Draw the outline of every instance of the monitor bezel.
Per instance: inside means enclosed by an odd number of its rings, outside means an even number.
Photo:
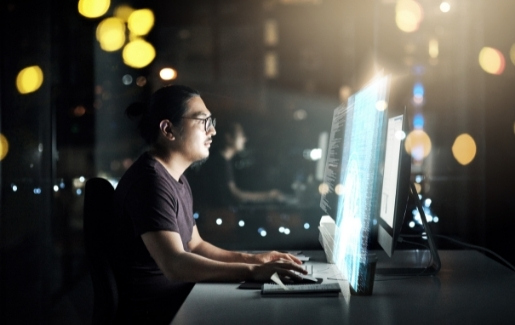
[[[391,226],[383,219],[379,215],[377,219],[378,223],[377,240],[379,244],[390,258],[393,255],[404,221],[410,195],[411,160],[411,157],[405,149],[405,136],[399,143],[400,147],[398,159],[398,170],[396,184],[396,192],[393,222],[393,226]],[[388,120],[397,118],[401,116],[403,117],[402,126],[402,130],[406,136],[408,133],[408,120],[406,107],[403,112],[404,113],[388,117]],[[386,147],[384,153],[384,159],[386,159]],[[389,238],[380,237],[388,235]]]

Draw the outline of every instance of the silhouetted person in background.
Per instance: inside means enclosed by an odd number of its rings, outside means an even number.
[[[238,282],[246,280],[268,281],[274,273],[294,279],[300,279],[293,271],[306,273],[295,256],[274,251],[260,254],[250,254],[225,250],[214,246],[201,238],[193,217],[192,194],[188,182],[183,173],[192,163],[208,158],[212,137],[216,134],[215,121],[197,91],[185,86],[169,86],[160,89],[153,94],[149,106],[134,103],[126,110],[130,117],[141,117],[139,128],[142,136],[150,146],[149,150],[141,155],[126,172],[117,185],[114,205],[119,227],[114,236],[116,244],[113,252],[116,259],[115,270],[119,286],[120,302],[118,320],[125,324],[168,324],[190,291],[194,282],[207,281],[231,281]]]
[[[233,159],[236,155],[244,150],[247,140],[242,125],[236,122],[227,122],[221,121],[220,126],[217,130],[218,135],[213,141],[214,146],[211,150],[211,154],[206,162],[200,166],[197,177],[200,181],[195,184],[199,187],[196,191],[202,207],[208,207],[225,208],[237,205],[241,203],[261,203],[282,201],[285,197],[279,190],[275,189],[264,191],[254,191],[244,190],[237,186],[234,174],[233,165]]]

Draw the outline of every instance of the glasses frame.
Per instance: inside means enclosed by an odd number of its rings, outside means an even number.
[[[213,118],[213,116],[209,116],[205,118],[189,117],[184,117],[184,116],[180,118],[187,119],[199,120],[204,121],[204,124],[205,132],[208,132],[211,127],[216,128],[216,118]],[[209,123],[207,122],[210,121]]]

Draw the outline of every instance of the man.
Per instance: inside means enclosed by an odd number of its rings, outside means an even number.
[[[127,171],[121,179],[115,191],[115,207],[119,220],[119,228],[115,238],[117,243],[114,250],[115,270],[119,284],[120,302],[119,321],[137,323],[169,323],[194,283],[204,281],[241,281],[245,280],[266,281],[276,272],[279,276],[301,280],[293,271],[306,273],[295,256],[274,251],[260,254],[249,254],[224,250],[214,246],[202,239],[193,220],[192,195],[189,185],[183,174],[190,165],[207,158],[213,137],[216,133],[215,121],[197,91],[185,86],[169,86],[160,89],[153,94],[149,106],[134,104],[127,109],[129,117],[141,117],[139,131],[150,147]]]

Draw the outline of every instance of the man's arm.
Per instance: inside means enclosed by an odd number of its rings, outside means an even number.
[[[275,260],[264,264],[230,263],[211,259],[193,252],[187,252],[183,250],[181,237],[178,233],[169,231],[157,231],[144,233],[142,239],[154,260],[168,279],[190,282],[215,281],[237,281],[250,280],[265,281],[270,279],[271,275],[276,272],[281,276],[287,276],[298,279],[299,277],[289,270],[305,273],[305,271],[298,265],[288,260]],[[217,251],[211,251],[212,248],[207,248],[215,256],[222,256],[226,254]],[[204,244],[197,243],[206,249]],[[209,247],[215,247],[211,245]]]
[[[200,235],[196,226],[194,226],[192,234],[192,238],[189,244],[190,250],[194,253],[218,261],[234,263],[237,262],[255,264],[261,264],[276,260],[287,260],[300,265],[302,262],[293,255],[274,251],[260,254],[252,254],[230,251],[225,250],[215,246],[210,243],[203,240]]]

